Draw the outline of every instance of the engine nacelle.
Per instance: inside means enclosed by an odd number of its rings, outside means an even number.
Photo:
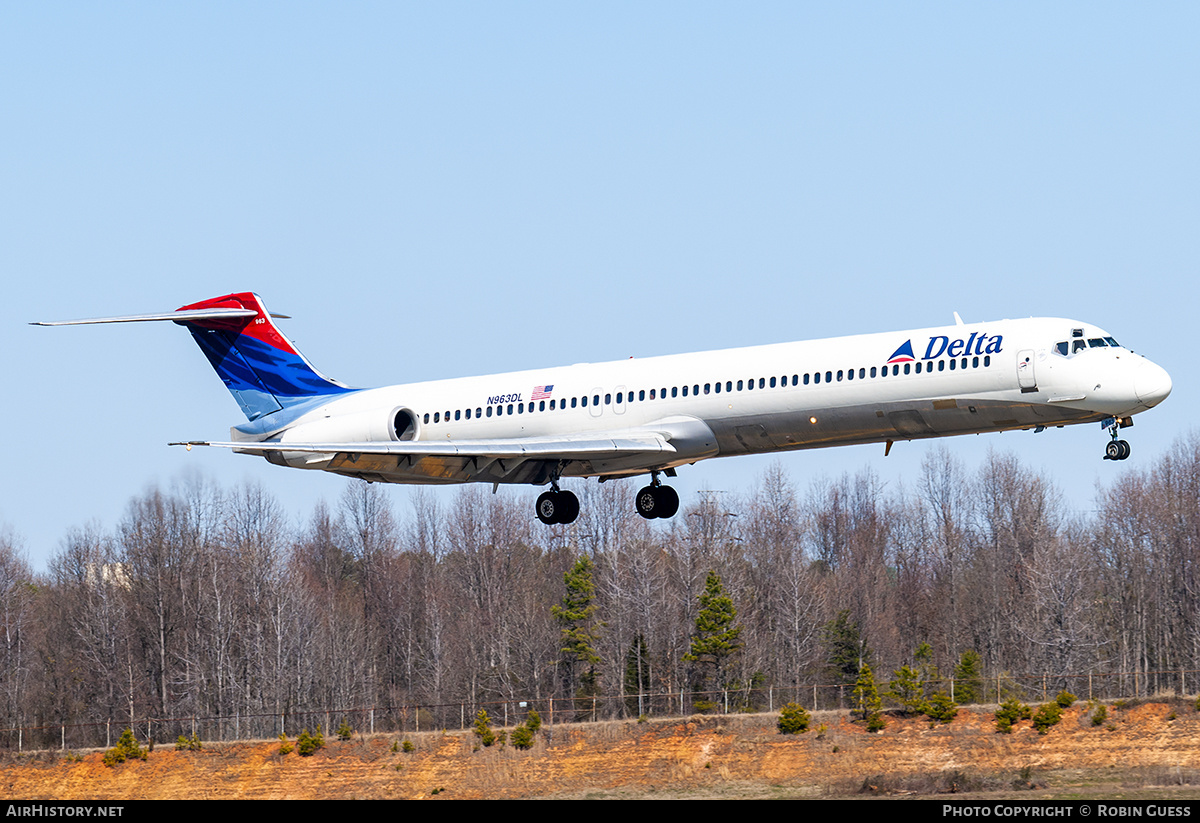
[[[288,452],[285,444],[327,444],[409,441],[416,439],[419,427],[416,415],[408,409],[402,407],[386,412],[376,410],[328,417],[309,421],[285,430],[279,439],[281,450],[266,455],[269,462],[300,468],[324,468],[332,458],[332,453]]]

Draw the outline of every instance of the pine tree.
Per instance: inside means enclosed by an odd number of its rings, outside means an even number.
[[[859,719],[867,721],[869,730],[876,731],[883,728],[883,722],[881,713],[882,705],[875,679],[869,665],[864,662],[860,670],[853,693],[855,704],[855,712],[859,715]]]
[[[566,592],[559,606],[552,607],[552,614],[562,626],[562,646],[564,677],[569,689],[573,688],[575,679],[574,673],[577,664],[587,664],[587,670],[579,677],[580,687],[576,695],[584,697],[598,694],[596,665],[601,661],[595,650],[602,624],[594,620],[597,607],[594,602],[593,563],[587,556],[579,559],[572,569],[564,574]]]
[[[984,696],[983,680],[981,672],[982,666],[980,655],[972,649],[963,652],[954,672],[954,696],[957,703],[961,705],[967,705],[980,702]]]
[[[851,622],[849,610],[841,610],[835,618],[824,626],[822,632],[822,639],[827,651],[826,661],[830,672],[830,676],[836,684],[851,684],[856,681],[861,667],[868,658],[869,653],[862,639],[857,625]]]
[[[699,612],[696,619],[695,631],[689,652],[683,656],[684,660],[698,663],[700,670],[697,691],[701,691],[710,677],[718,688],[726,686],[725,669],[726,662],[741,650],[742,644],[740,640],[741,628],[736,622],[736,610],[731,599],[725,592],[720,578],[715,571],[709,570],[704,591],[699,598]],[[702,700],[695,703],[697,709],[706,710],[716,707],[709,701]]]
[[[897,702],[905,713],[910,715],[923,714],[926,709],[926,701],[924,695],[924,682],[918,669],[907,665],[902,666],[893,672],[894,676],[888,687],[888,695]]]

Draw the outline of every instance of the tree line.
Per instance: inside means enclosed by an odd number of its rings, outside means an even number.
[[[527,494],[463,487],[450,507],[418,489],[404,515],[393,510],[385,487],[350,481],[336,506],[321,505],[292,523],[275,497],[256,484],[225,488],[203,479],[152,489],[130,501],[118,526],[69,530],[44,573],[34,574],[20,552],[20,538],[0,534],[0,746],[57,744],[60,725],[98,724],[76,745],[103,743],[102,724],[143,718],[222,718],[207,735],[277,735],[280,719],[328,709],[375,709],[381,727],[414,719],[393,714],[421,706],[427,728],[460,725],[458,705],[606,696],[604,716],[637,715],[657,710],[650,695],[690,695],[690,709],[714,708],[711,691],[772,689],[802,697],[813,684],[851,684],[868,663],[878,677],[916,664],[949,673],[971,654],[985,682],[1043,674],[1121,673],[1125,693],[1180,687],[1178,671],[1200,669],[1200,436],[1186,437],[1152,465],[1098,491],[1094,513],[1074,514],[1057,487],[1009,454],[994,453],[973,470],[933,449],[911,489],[887,488],[869,469],[800,487],[778,465],[745,494],[702,493],[671,522],[641,519],[628,506],[627,483],[588,483],[573,526],[548,529],[531,516]]]

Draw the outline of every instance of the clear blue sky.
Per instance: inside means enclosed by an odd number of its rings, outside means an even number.
[[[939,441],[973,468],[990,447],[1013,452],[1067,489],[1076,508],[1088,508],[1094,486],[1147,466],[1193,427],[1200,209],[1200,8],[1194,4],[1062,3],[6,3],[0,6],[0,261],[5,289],[0,325],[6,380],[0,522],[21,537],[35,566],[42,567],[69,527],[93,521],[111,529],[132,496],[194,470],[225,485],[255,479],[278,495],[300,523],[317,499],[336,501],[346,480],[218,451],[168,449],[170,439],[223,438],[242,415],[184,331],[169,325],[41,329],[27,321],[158,311],[231,291],[257,290],[305,354],[327,374],[358,386],[932,325],[1040,314],[1092,321],[1171,371],[1175,394],[1128,432],[1134,456],[1120,465],[1101,460],[1104,436],[1097,426]],[[939,443],[898,444],[885,462],[882,445],[786,455],[782,460],[796,482],[871,468],[890,484],[916,481],[922,456]],[[746,492],[771,458],[702,463],[679,474],[685,506],[700,487]],[[410,490],[394,488],[396,509],[408,513]]]

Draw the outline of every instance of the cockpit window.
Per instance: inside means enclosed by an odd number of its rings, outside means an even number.
[[[1069,352],[1068,344],[1066,341],[1062,341],[1055,344],[1055,349],[1060,355],[1067,356]]]
[[[1093,338],[1088,340],[1088,346],[1095,348],[1102,348],[1108,346],[1105,340],[1101,338]]]
[[[1119,343],[1112,337],[1110,336],[1104,338],[1109,346],[1114,348],[1118,348],[1120,347]]]
[[[1077,339],[1072,342],[1072,353],[1077,353],[1086,349],[1086,342],[1081,339]]]

